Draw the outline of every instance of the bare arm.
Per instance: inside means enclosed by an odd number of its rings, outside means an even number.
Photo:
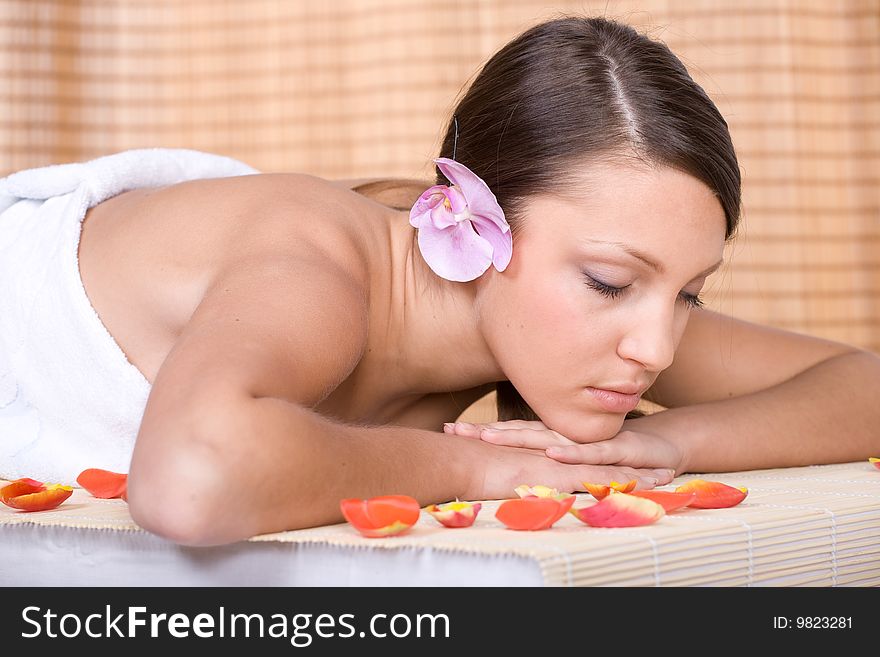
[[[880,386],[880,357],[870,352],[856,351],[836,356],[816,364],[784,382],[763,390],[734,398],[671,409],[660,414],[669,414],[668,420],[676,422],[680,430],[669,436],[681,446],[684,457],[683,470],[697,472],[712,472],[797,466],[858,460],[880,454],[880,439],[876,428],[880,423],[880,407],[876,402]]]
[[[682,448],[685,469],[704,472],[792,466],[858,460],[880,450],[876,430],[880,414],[876,400],[880,386],[880,357],[876,354],[830,340],[745,321],[707,310],[693,312],[672,366],[660,374],[651,391],[653,400],[670,408],[653,419],[643,418],[627,422],[628,426],[666,426],[668,436]]]
[[[480,446],[473,440],[398,426],[361,427],[338,422],[287,401],[270,397],[242,397],[216,398],[189,435],[178,440],[179,446],[171,453],[160,455],[162,464],[144,473],[133,464],[128,494],[134,519],[144,528],[186,544],[215,544],[244,539],[253,535],[341,522],[340,500],[347,497],[369,497],[386,494],[409,494],[423,505],[466,496],[472,473],[467,464]]]
[[[143,471],[133,465],[128,493],[132,516],[141,527],[182,544],[209,545],[229,543],[255,535],[342,522],[340,499],[395,494],[412,495],[422,506],[453,500],[503,499],[513,496],[516,485],[541,483],[568,492],[584,490],[582,483],[637,480],[641,489],[669,482],[671,474],[618,466],[563,465],[545,457],[542,451],[493,446],[470,438],[398,426],[357,426],[338,422],[284,400],[265,398],[215,399],[227,410],[203,415],[214,419],[180,441],[184,447],[162,457],[161,466]]]

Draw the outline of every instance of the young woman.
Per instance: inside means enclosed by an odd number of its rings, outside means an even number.
[[[504,499],[522,482],[583,491],[582,482],[637,479],[641,488],[668,483],[675,474],[858,460],[876,452],[878,356],[847,345],[761,326],[700,309],[699,292],[722,263],[724,244],[734,235],[740,211],[740,174],[725,120],[669,49],[623,25],[600,18],[567,17],[546,22],[519,35],[490,59],[455,109],[442,145],[435,186],[429,181],[330,181],[303,174],[231,175],[132,189],[96,204],[84,215],[78,267],[90,304],[149,389],[136,430],[107,435],[130,448],[128,499],[133,519],[149,530],[184,544],[213,545],[268,532],[340,522],[339,499],[395,493],[412,495],[424,504],[455,499]],[[500,431],[444,426],[475,400],[497,387]],[[640,396],[670,409],[641,418],[632,412]],[[8,456],[0,476],[25,476]],[[41,455],[38,439],[29,453]]]

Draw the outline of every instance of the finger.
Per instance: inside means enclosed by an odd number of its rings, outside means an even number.
[[[646,468],[644,469],[638,468],[640,469],[632,469],[632,472],[639,476],[635,477],[639,482],[636,489],[647,489],[667,483],[672,479],[668,476],[669,470],[666,471],[666,475],[669,479],[665,479],[659,474],[659,470]]]
[[[520,429],[494,430],[490,428],[483,428],[480,434],[482,440],[495,444],[534,449],[544,449],[551,446],[564,445],[575,445],[572,441],[557,433],[546,429],[537,430],[531,429]]]
[[[453,423],[444,423],[444,433],[452,433],[465,436],[474,437],[479,437],[480,433],[483,428],[490,428],[502,430],[513,429],[528,429],[541,430],[547,428],[541,421],[509,420],[487,423],[474,423],[458,421]]]
[[[618,470],[622,478],[616,481],[622,482],[627,482],[633,479],[637,481],[636,489],[651,489],[663,483],[662,480],[654,469],[644,468],[637,468],[623,467]]]
[[[515,429],[532,429],[536,430],[547,429],[546,425],[540,421],[514,420],[509,420],[505,421],[492,422],[482,425],[487,427],[499,429],[506,429],[510,428]]]
[[[657,485],[664,485],[670,483],[675,478],[676,470],[669,468],[657,468],[649,470],[658,476],[659,480]]]
[[[607,441],[592,443],[548,446],[545,453],[549,457],[562,463],[603,465],[610,464],[620,464],[625,454],[624,450],[617,444]]]
[[[479,438],[481,425],[465,422],[457,422],[453,423],[444,423],[444,433],[447,433],[476,438]]]
[[[488,428],[499,430],[517,430],[522,429],[547,430],[545,425],[541,422],[537,421],[534,422],[530,421],[513,420],[488,423],[474,423],[458,421],[453,423],[444,423],[444,433],[452,433],[465,436],[474,437],[479,437],[482,430]]]

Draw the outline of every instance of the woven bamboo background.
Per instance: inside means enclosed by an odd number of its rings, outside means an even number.
[[[328,178],[427,176],[454,101],[488,57],[517,33],[562,11],[620,19],[667,43],[711,96],[730,125],[744,179],[743,225],[738,239],[728,247],[729,264],[711,278],[705,296],[709,307],[735,316],[880,351],[880,0],[647,0],[557,1],[550,5],[542,0],[338,0],[323,3],[289,0],[0,0],[0,175],[33,166],[86,159],[129,148],[159,146],[196,148],[239,158],[265,171],[301,171]]]

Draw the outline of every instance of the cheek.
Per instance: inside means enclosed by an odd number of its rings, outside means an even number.
[[[529,382],[542,379],[547,375],[552,375],[557,384],[572,380],[570,376],[577,375],[582,378],[590,368],[588,361],[596,362],[601,354],[607,352],[611,329],[608,321],[603,321],[602,305],[590,293],[575,284],[533,277],[503,294],[507,310],[502,326],[504,343],[512,360],[529,362],[510,363],[514,368],[529,369]]]

